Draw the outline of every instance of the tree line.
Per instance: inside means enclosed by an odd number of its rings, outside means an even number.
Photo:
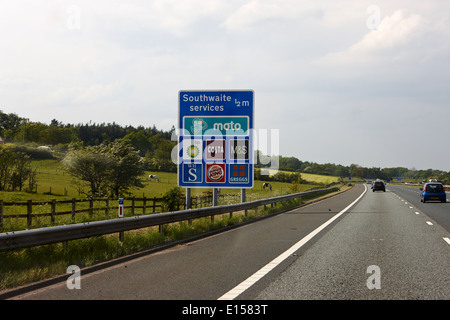
[[[43,123],[30,121],[13,113],[7,114],[0,110],[0,137],[6,142],[31,146],[36,146],[43,145],[52,146],[53,150],[65,153],[71,148],[78,148],[96,146],[103,144],[109,144],[119,140],[138,151],[139,155],[145,159],[146,169],[154,171],[176,172],[176,165],[171,162],[171,152],[177,142],[171,140],[175,127],[168,131],[157,129],[155,125],[151,127],[137,126],[139,127],[127,126],[121,126],[115,123],[106,123],[64,124],[56,119],[52,119],[49,125]]]
[[[306,161],[302,161],[294,157],[288,157],[278,156],[278,170],[307,173],[340,177],[344,179],[350,177],[356,177],[364,179],[381,179],[386,181],[390,181],[400,179],[403,181],[408,179],[413,180],[420,180],[425,181],[431,178],[434,178],[446,184],[450,184],[450,172],[433,169],[419,170],[414,168],[398,167],[387,168],[375,167],[364,167],[357,164],[352,164],[348,166],[337,164],[328,163],[322,164]],[[269,167],[272,163],[266,164],[268,160],[259,160],[269,156],[262,155],[258,150],[256,156],[257,162],[256,167]]]
[[[155,126],[149,127],[140,126],[136,127],[130,126],[121,126],[115,123],[101,124],[92,123],[78,124],[65,124],[53,118],[49,125],[38,122],[32,122],[13,113],[7,114],[0,110],[0,136],[4,141],[29,145],[51,145],[55,150],[66,153],[70,150],[81,149],[93,151],[88,148],[112,144],[117,141],[121,141],[126,145],[134,149],[142,159],[143,165],[146,170],[172,172],[176,172],[177,168],[171,159],[171,153],[177,142],[171,140],[175,130],[174,126],[170,131],[158,130]],[[354,164],[347,166],[329,163],[323,164],[307,161],[302,161],[297,158],[278,156],[279,170],[335,176],[344,178],[355,177],[366,179],[382,179],[388,181],[399,178],[405,179],[426,180],[430,178],[435,178],[450,185],[450,172],[431,169],[422,170],[410,169],[402,167],[386,168],[375,167],[369,168]],[[256,168],[267,166],[267,161],[260,161],[265,156],[256,150]],[[279,178],[291,180],[292,177],[287,178],[283,176]]]

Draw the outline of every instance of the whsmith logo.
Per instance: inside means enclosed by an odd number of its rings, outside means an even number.
[[[198,117],[186,116],[182,118],[185,131],[184,135],[220,135],[225,136],[229,135],[238,136],[249,136],[249,116],[212,116]]]

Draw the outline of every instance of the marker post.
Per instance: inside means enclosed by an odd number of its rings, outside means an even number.
[[[119,198],[118,215],[119,218],[123,218],[124,216],[124,200],[123,198]],[[124,232],[122,231],[123,232],[119,232],[119,241],[123,242],[124,240]]]

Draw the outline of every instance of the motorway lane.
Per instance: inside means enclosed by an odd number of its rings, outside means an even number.
[[[389,190],[401,197],[407,201],[420,211],[424,213],[434,220],[440,225],[444,228],[450,233],[450,193],[447,191],[447,203],[443,203],[435,201],[433,202],[421,203],[419,195],[420,195],[420,191],[418,188],[405,186],[393,185],[387,184],[388,191]]]
[[[417,299],[450,299],[450,244],[443,239],[450,237],[449,232],[417,207],[388,189],[387,192],[369,192],[330,230],[308,250],[287,268],[273,273],[272,280],[263,288],[252,288],[238,298],[244,299]]]
[[[315,229],[334,216],[361,195],[364,189],[361,184],[348,191],[325,200],[282,214],[247,225],[210,237],[129,261],[95,272],[84,275],[81,269],[81,289],[68,290],[65,282],[15,297],[19,299],[211,299],[215,300],[244,280]],[[306,245],[299,250],[298,254],[302,254],[329,229],[327,228]],[[284,269],[297,259],[297,254],[285,260],[278,268]]]

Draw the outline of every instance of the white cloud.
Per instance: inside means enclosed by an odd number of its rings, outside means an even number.
[[[262,0],[252,0],[244,4],[227,17],[221,26],[232,31],[252,30],[260,27],[266,23],[277,22],[284,24],[294,20],[305,19],[310,17],[315,18],[322,16],[322,10],[314,2],[306,1],[299,2],[299,1],[288,0],[284,1]]]
[[[411,52],[411,49],[420,49],[420,40],[433,28],[427,19],[418,14],[407,14],[406,10],[396,10],[393,14],[382,19],[378,29],[368,31],[361,40],[354,44],[344,51],[332,53],[327,56],[322,61],[334,63],[368,63],[380,57],[391,59],[395,59],[406,51]],[[421,48],[426,50],[428,48]]]

